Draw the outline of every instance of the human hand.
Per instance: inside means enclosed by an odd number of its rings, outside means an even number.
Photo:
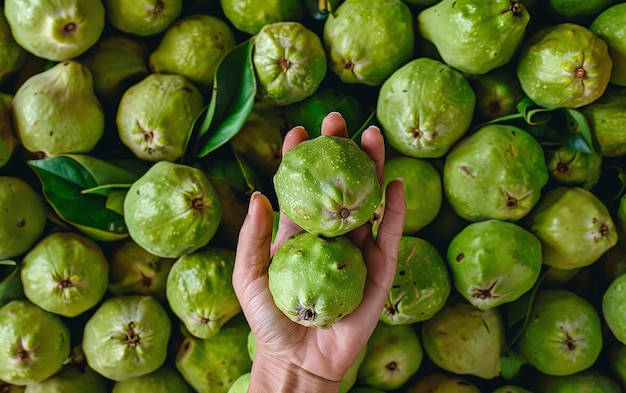
[[[257,353],[254,362],[249,392],[304,392],[308,393],[338,391],[342,378],[370,337],[378,321],[395,275],[399,243],[402,233],[406,207],[402,182],[392,181],[387,185],[385,208],[376,239],[373,238],[371,224],[365,224],[346,235],[362,252],[368,271],[362,302],[354,311],[336,322],[329,329],[309,328],[292,321],[276,307],[268,287],[268,269],[272,255],[288,237],[303,230],[287,217],[281,214],[278,230],[273,245],[271,241],[274,216],[271,204],[266,197],[258,193],[253,194],[249,207],[249,211],[240,231],[233,277],[233,286],[257,342]],[[380,131],[375,127],[368,127],[361,136],[361,148],[375,161],[380,185],[384,186],[383,167],[385,158],[384,141]],[[331,113],[322,122],[322,135],[347,136],[346,122],[339,114]],[[296,127],[286,135],[283,146],[283,154],[309,137],[302,127]]]

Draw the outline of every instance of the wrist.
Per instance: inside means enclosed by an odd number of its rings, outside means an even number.
[[[248,389],[248,393],[322,393],[331,393],[338,392],[340,387],[341,381],[332,381],[313,374],[293,364],[265,356],[263,354],[257,353],[253,363],[250,384]]]

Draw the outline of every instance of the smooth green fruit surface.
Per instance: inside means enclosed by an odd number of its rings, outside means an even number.
[[[181,15],[183,6],[181,0],[147,0],[140,2],[130,2],[126,0],[105,0],[104,2],[106,9],[106,18],[114,27],[122,32],[131,34],[143,37],[155,35],[163,32]]]
[[[580,109],[589,125],[600,150],[599,153],[604,157],[617,157],[626,155],[626,131],[622,125],[626,122],[626,88],[622,88],[606,92],[602,97],[588,105]]]
[[[221,205],[214,189],[204,173],[197,168],[165,161],[158,161],[144,175],[131,185],[124,201],[124,218],[131,238],[145,250],[155,255],[166,258],[176,258],[194,251],[206,245],[213,237],[220,223]]]
[[[24,63],[26,59],[26,51],[16,43],[13,37],[8,23],[4,14],[4,7],[0,5],[0,84],[5,82],[9,76],[18,71]]]
[[[220,0],[220,4],[225,16],[238,30],[251,34],[257,34],[265,25],[278,22],[293,21],[300,21],[304,15],[304,10],[301,4],[296,0]]]
[[[12,122],[12,118],[11,99],[6,97],[0,96],[0,168],[7,164],[18,147],[18,143],[14,134]]]
[[[165,365],[150,373],[120,381],[114,383],[111,393],[142,393],[146,392],[155,393],[192,393],[192,390],[180,373],[169,365]]]
[[[539,378],[538,387],[537,391],[540,393],[562,393],[581,392],[588,393],[620,393],[622,390],[619,384],[609,376],[609,374],[599,370],[586,370],[581,372],[565,376],[544,376]]]
[[[385,80],[381,87],[377,103],[376,115],[382,126],[389,145],[404,155],[419,158],[435,158],[444,156],[456,141],[460,139],[470,126],[473,116],[476,97],[469,83],[461,73],[438,60],[422,57],[410,61],[398,69]]]
[[[622,3],[617,3],[606,9],[595,18],[589,27],[592,32],[605,41],[608,47],[609,54],[613,62],[610,82],[616,85],[622,86],[626,86],[626,4]]]
[[[576,108],[589,104],[599,98],[607,88],[612,71],[612,60],[609,54],[606,42],[594,34],[584,26],[573,23],[564,23],[548,27],[535,33],[525,41],[519,55],[519,60],[516,71],[523,90],[530,99],[539,106],[550,109],[561,108]]]
[[[544,149],[546,160],[546,165],[548,169],[550,177],[562,185],[579,186],[587,189],[591,189],[599,182],[601,174],[602,155],[595,152],[587,153],[571,147],[567,145],[564,145],[555,150]],[[595,103],[591,103],[588,107],[595,105]]]
[[[304,141],[285,153],[273,180],[280,210],[307,232],[330,237],[340,236],[368,222],[381,202],[382,194],[374,162],[353,140],[347,138],[324,135]]]
[[[602,299],[602,312],[605,321],[615,338],[625,345],[626,343],[626,325],[625,321],[626,311],[626,274],[623,273],[614,279],[607,288],[604,293]]]
[[[23,393],[83,393],[87,392],[92,393],[107,393],[107,387],[104,378],[88,367],[83,370],[79,370],[79,368],[71,365],[66,365],[58,372],[51,377],[43,381],[36,383],[26,385]]]
[[[14,300],[0,308],[0,356],[3,360],[0,364],[0,380],[17,385],[24,385],[43,381],[58,372],[70,353],[70,334],[68,328],[60,318],[53,314],[43,310],[27,300]]]
[[[474,384],[461,376],[440,372],[432,372],[420,378],[409,387],[407,393],[481,393],[480,389]]]
[[[367,271],[361,251],[344,236],[329,238],[305,232],[301,232],[287,239],[276,252],[268,270],[269,288],[276,306],[293,321],[306,326],[324,328],[328,328],[340,319],[355,310],[362,300]]]
[[[581,2],[576,0],[549,0],[548,2],[552,11],[556,14],[564,18],[569,21],[577,21],[595,17],[604,10],[612,5],[615,1],[611,0],[593,0]]]

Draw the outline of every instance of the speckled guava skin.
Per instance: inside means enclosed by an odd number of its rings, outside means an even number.
[[[622,389],[618,383],[607,370],[595,370],[590,369],[569,375],[558,376],[542,375],[536,384],[538,391],[544,392],[557,393],[586,392],[584,393],[621,393]]]
[[[83,369],[73,365],[65,365],[62,369],[51,377],[43,381],[27,385],[28,387],[22,393],[49,393],[53,392],[74,393],[82,393],[86,392],[93,393],[107,393],[108,391],[103,377],[88,367]]]
[[[530,19],[530,15],[524,6],[517,1],[505,0],[486,1],[482,0],[443,0],[421,11],[417,17],[419,31],[424,38],[434,44],[439,54],[445,63],[467,74],[484,74],[509,62],[524,39],[526,27]]]
[[[26,60],[26,53],[25,49],[18,45],[13,37],[8,23],[4,14],[4,7],[0,5],[0,84],[4,83],[9,77],[19,70]]]
[[[418,237],[405,235],[401,238],[399,247],[396,274],[382,313],[380,317],[381,321],[390,325],[411,324],[427,320],[444,307],[451,290],[451,280],[445,261],[433,245],[427,241]]]
[[[579,109],[584,116],[590,127],[599,148],[599,153],[604,157],[618,157],[626,154],[626,128],[622,125],[626,123],[626,88],[620,88],[606,92],[601,97],[590,104]]]
[[[3,360],[0,364],[0,380],[13,384],[22,385],[43,381],[59,371],[70,354],[70,336],[69,329],[59,317],[42,309],[25,299],[11,301],[0,309],[0,356]]]
[[[278,22],[291,21],[300,21],[304,15],[304,8],[298,0],[220,0],[220,4],[226,18],[239,30],[251,34],[257,34],[265,25]]]
[[[469,83],[463,75],[451,67],[437,60],[424,57],[412,60],[395,71],[382,85],[378,97],[376,115],[383,128],[385,136],[390,146],[407,156],[419,158],[435,158],[444,156],[455,142],[465,134],[471,123],[475,108],[476,96]]]
[[[612,63],[606,43],[584,26],[573,23],[561,23],[538,31],[526,40],[520,51],[516,72],[524,93],[536,104],[547,109],[564,108],[577,108],[589,104],[597,99],[606,91],[611,75]]]
[[[474,384],[467,379],[458,375],[439,371],[435,371],[427,374],[418,379],[410,385],[411,393],[481,393],[481,390]]]
[[[546,265],[565,270],[579,268],[591,265],[618,242],[618,231],[607,207],[599,198],[589,191],[580,187],[567,187],[563,186],[551,189],[543,194],[537,205],[528,216],[524,224],[542,243],[542,261]]]
[[[126,0],[107,0],[105,3],[107,21],[117,29],[123,32],[142,37],[152,36],[163,32],[181,15],[183,6],[182,0],[144,0],[140,2],[130,2]]]
[[[541,372],[548,375],[570,375],[588,368],[594,364],[599,355],[602,348],[603,338],[600,318],[594,307],[586,300],[572,292],[564,289],[544,289],[537,292],[533,303],[528,321],[515,346],[517,352],[532,366]]]
[[[304,141],[285,153],[273,180],[280,210],[304,230],[311,233],[331,237],[340,236],[368,222],[382,201],[382,193],[374,162],[354,141],[341,137],[324,135]]]
[[[626,86],[626,3],[617,3],[607,8],[595,18],[589,26],[589,30],[605,41],[607,43],[609,54],[613,62],[610,81],[613,84],[620,86]]]
[[[268,270],[269,288],[277,308],[293,321],[308,327],[329,328],[337,321],[355,310],[362,300],[367,272],[361,251],[344,236],[329,238],[305,232],[301,232],[287,239],[276,252]]]
[[[130,186],[124,202],[124,217],[130,237],[139,245],[152,254],[166,258],[176,258],[194,251],[206,245],[212,239],[218,228],[221,216],[221,204],[214,189],[204,173],[199,169],[190,166],[160,160]]]
[[[232,275],[234,267],[235,255],[234,251],[220,247],[206,247],[193,253],[185,255],[177,259],[168,274],[166,290],[167,299],[171,309],[183,323],[189,332],[196,337],[204,339],[214,336],[226,322],[239,313],[241,309],[232,285]]]
[[[329,57],[329,67],[345,83],[356,83],[374,86],[379,86],[396,70],[411,59],[414,51],[414,44],[415,38],[413,16],[410,9],[402,0],[344,0],[335,11],[330,13],[324,25],[323,34],[323,41]]]
[[[546,160],[546,164],[551,178],[561,185],[576,186],[580,186],[586,189],[591,189],[598,183],[600,179],[603,159],[601,155],[595,152],[588,153],[578,150],[567,145],[564,145],[555,150],[544,149]]]
[[[177,372],[174,368],[169,365],[165,365],[150,373],[124,380],[115,382],[110,393],[140,393],[144,392],[159,393],[193,393],[190,387],[185,381],[180,373]]]
[[[626,273],[622,273],[613,280],[604,292],[602,299],[602,311],[604,319],[610,330],[617,340],[626,345],[626,324],[624,321],[626,314]]]
[[[107,298],[87,321],[84,328],[82,347],[88,365],[99,374],[114,381],[120,381],[150,373],[158,369],[166,360],[169,339],[172,329],[170,318],[166,310],[155,297],[140,295],[127,295]]]
[[[283,106],[302,101],[315,93],[326,75],[327,69],[327,59],[325,51],[319,36],[299,22],[277,22],[264,26],[255,37],[252,59],[258,86],[257,96],[261,101]]]
[[[499,124],[491,124],[482,127],[456,144],[445,158],[443,173],[443,183],[445,197],[458,215],[470,221],[478,221],[492,218],[510,221],[516,221],[528,214],[540,198],[541,191],[548,181],[549,176],[542,147],[532,135],[517,127]]]
[[[533,234],[517,224],[501,220],[491,219],[469,224],[451,240],[447,252],[447,259],[455,288],[466,300],[479,309],[486,310],[515,300],[528,291],[535,285],[541,271],[542,265],[541,243]]]

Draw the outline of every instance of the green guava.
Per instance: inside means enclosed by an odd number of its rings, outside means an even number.
[[[606,251],[614,246],[618,240],[618,233],[614,222],[606,205],[595,194],[581,187],[562,187],[551,188],[543,194],[536,207],[529,214],[524,224],[526,228],[536,236],[542,244],[542,261],[546,265],[562,269],[573,269],[590,265],[599,259]]]
[[[237,319],[229,322],[213,337],[206,339],[200,339],[193,337],[188,337],[180,344],[175,360],[175,366],[189,385],[198,392],[226,393],[237,378],[250,371],[252,363],[246,350],[247,340],[250,329],[244,319]]]
[[[480,310],[464,300],[451,299],[436,315],[421,324],[421,335],[424,351],[432,362],[446,371],[462,375],[471,375],[486,379],[493,379],[499,375],[501,369],[500,358],[504,349],[504,323],[498,308],[493,308],[486,310]]]
[[[526,39],[520,51],[516,72],[524,93],[536,104],[547,109],[564,108],[576,108],[589,104],[599,98],[607,88],[612,70],[612,62],[606,43],[584,26],[573,23],[561,23],[539,30]]]
[[[519,2],[510,0],[494,0],[487,2],[483,0],[443,0],[419,12],[417,16],[418,30],[423,38],[433,43],[442,59],[445,63],[467,74],[484,74],[509,62],[523,41],[526,28],[530,19],[530,15],[524,6]]]
[[[451,290],[451,281],[446,262],[432,244],[425,240],[414,236],[405,235],[400,239],[395,277],[383,310],[380,316],[381,321],[391,325],[406,324],[412,324],[429,319],[444,307]]]
[[[207,91],[213,86],[215,73],[220,61],[228,51],[235,47],[236,41],[233,33],[229,25],[221,19],[215,16],[206,14],[193,14],[176,20],[165,32],[158,45],[149,57],[149,64],[154,73],[178,74],[184,76],[202,90]]]
[[[622,3],[617,3],[607,8],[596,17],[589,26],[589,30],[605,41],[608,47],[609,54],[613,62],[610,81],[612,83],[619,86],[626,86],[626,4]]]
[[[490,121],[508,115],[517,113],[517,104],[525,97],[515,73],[507,68],[497,68],[485,74],[472,75],[467,78],[474,91],[476,96],[475,116],[478,121]]]
[[[169,315],[164,307],[153,296],[135,295],[108,297],[87,321],[84,327],[82,347],[87,363],[94,371],[107,378],[114,381],[120,381],[150,373],[162,366],[166,359],[169,339],[172,328]]]
[[[254,360],[256,356],[257,348],[257,342],[255,337],[252,331],[250,331],[248,335],[246,348],[249,355],[251,361],[255,361]]]
[[[570,375],[588,368],[598,359],[602,346],[603,338],[600,317],[592,305],[586,300],[571,291],[563,289],[542,289],[537,292],[534,299],[528,320],[515,345],[515,349],[529,364],[542,373],[549,375]]]
[[[87,0],[34,1],[28,0],[5,0],[4,5],[4,13],[15,41],[28,52],[40,58],[52,61],[64,61],[78,57],[94,45],[100,37],[105,27],[105,8],[101,1]]]
[[[384,390],[392,390],[400,388],[416,374],[423,360],[423,351],[418,332],[413,325],[390,325],[379,321],[368,341],[366,353],[358,372],[357,380],[360,384]]]
[[[222,212],[218,228],[212,241],[227,248],[236,249],[240,230],[248,212],[249,193],[248,189],[243,190],[226,176],[208,176],[209,181],[218,195]],[[243,159],[239,159],[238,164],[245,165],[248,163]],[[253,173],[247,169],[249,172],[241,172],[248,174]],[[254,182],[249,184],[259,184]],[[241,169],[242,167],[237,168],[237,170]]]
[[[92,49],[80,59],[88,66],[92,73],[95,94],[104,102],[116,108],[123,93],[131,86],[147,76],[150,71],[148,65],[149,47],[147,43],[132,36],[117,34],[104,36],[96,43]]]
[[[192,389],[186,382],[180,373],[172,367],[168,365],[164,365],[150,373],[120,381],[115,382],[110,393],[142,393],[146,392],[155,393],[193,393]]]
[[[599,98],[590,104],[579,109],[585,117],[600,150],[599,153],[605,157],[616,157],[626,155],[626,132],[623,125],[626,120],[626,88],[618,88],[620,89],[608,91]]]
[[[130,187],[124,201],[124,217],[130,237],[140,246],[150,253],[165,258],[177,258],[185,254],[191,253],[207,244],[214,236],[220,223],[221,213],[221,205],[215,191],[204,172],[192,166],[164,161],[159,161],[154,164],[136,181]]]
[[[54,232],[47,235],[32,247],[23,258],[20,270],[25,296],[33,303],[47,311],[67,317],[75,317],[97,305],[105,294],[108,284],[109,263],[102,250],[96,242],[86,236],[71,232]]]
[[[613,0],[592,0],[583,2],[576,0],[549,0],[548,3],[551,11],[558,16],[563,18],[568,21],[583,21],[595,17],[607,8],[611,6],[614,2]]]
[[[226,393],[247,393],[248,389],[250,385],[251,376],[251,372],[246,372],[237,378],[232,384]]]
[[[443,171],[443,185],[445,197],[459,216],[471,221],[478,221],[492,218],[510,221],[516,221],[527,215],[539,200],[542,188],[547,184],[549,176],[542,147],[531,134],[515,126],[499,124],[491,124],[483,126],[456,144],[445,158],[445,165]]]
[[[353,83],[374,86],[379,86],[396,70],[409,61],[413,57],[415,37],[413,16],[408,6],[401,0],[345,0],[332,12],[328,15],[323,28],[323,41],[328,54],[329,68],[345,83]]]
[[[18,147],[18,142],[14,134],[12,123],[12,117],[11,98],[0,96],[0,168],[7,164]]]
[[[541,244],[538,238],[521,226],[514,223],[495,219],[471,223],[453,238],[447,252],[447,259],[454,286],[467,301],[479,309],[486,310],[517,299],[532,288],[538,280],[542,266]]]
[[[609,346],[608,351],[607,357],[609,370],[611,371],[615,379],[619,382],[621,386],[625,386],[626,382],[626,346],[619,342],[615,342],[613,345]]]
[[[278,248],[268,269],[269,289],[277,308],[293,321],[308,327],[329,328],[337,321],[355,310],[362,300],[367,271],[361,251],[344,236],[329,238],[305,232],[300,232],[290,237]]]
[[[0,84],[3,84],[7,79],[21,68],[25,62],[26,58],[26,53],[25,49],[18,45],[13,37],[8,23],[4,14],[4,7],[0,5]]]
[[[148,295],[152,295],[162,300],[166,300],[166,285],[167,277],[172,266],[176,260],[175,258],[164,258],[153,255],[137,244],[131,238],[126,238],[114,244],[111,249],[110,254],[108,258],[110,267],[108,288],[115,295],[125,295],[129,294]]]
[[[186,148],[195,119],[200,113],[204,105],[204,99],[197,87],[182,75],[152,73],[126,90],[120,100],[116,115],[116,123],[120,140],[138,158],[149,161],[175,161],[182,157]]]
[[[419,378],[419,379],[409,386],[406,393],[480,393],[481,391],[476,385],[459,375],[446,373],[440,371],[436,371],[427,374]]]
[[[59,317],[36,306],[26,299],[12,301],[0,308],[0,356],[3,360],[0,364],[0,380],[17,385],[23,385],[40,382],[50,377],[60,370],[64,362],[70,354],[70,336],[69,329]]]
[[[368,222],[382,201],[382,194],[374,162],[353,140],[341,137],[322,135],[313,139],[306,140],[285,153],[278,169],[273,178],[273,182],[280,210],[304,230],[311,233],[331,237],[340,236]]]
[[[526,389],[519,386],[511,385],[504,385],[492,391],[491,393],[532,393],[532,392]]]
[[[432,163],[424,159],[405,156],[396,156],[386,160],[384,167],[384,178],[386,184],[398,178],[403,178],[404,192],[406,204],[406,214],[404,222],[403,234],[408,235],[413,234],[417,232],[433,221],[439,212],[443,199],[443,192],[441,175],[437,170]]]
[[[569,375],[559,376],[544,375],[539,377],[538,384],[538,393],[569,393],[573,392],[596,393],[621,393],[622,390],[619,384],[605,373],[601,371],[591,370],[587,370]]]
[[[220,4],[225,16],[236,29],[245,33],[256,35],[265,25],[280,22],[285,22],[289,21],[296,22],[300,21],[304,15],[302,4],[296,0],[220,0]]]
[[[165,31],[181,15],[183,6],[182,0],[145,0],[141,2],[130,2],[126,0],[105,0],[106,14],[106,19],[111,25],[122,32],[131,34],[143,37],[156,35]]]
[[[258,88],[256,93],[259,100],[276,105],[283,106],[301,101],[314,94],[324,79],[327,71],[327,59],[323,44],[317,34],[299,22],[277,22],[264,26],[255,37],[252,58]]]
[[[68,60],[56,64],[50,68],[28,78],[16,91],[12,101],[14,125],[17,136],[24,147],[31,152],[52,156],[65,153],[90,153],[103,136],[105,123],[103,109],[94,91],[92,74],[84,63],[73,60]]]
[[[361,349],[352,365],[348,369],[344,375],[341,381],[340,387],[338,393],[346,393],[351,392],[352,387],[356,384],[358,377],[358,373],[367,353],[367,342],[366,345]]]
[[[444,156],[456,141],[467,132],[471,124],[475,107],[475,94],[466,78],[453,68],[435,59],[422,57],[410,61],[395,71],[381,86],[376,107],[376,116],[382,126],[389,145],[404,155],[419,158],[436,158]]]
[[[87,392],[92,393],[107,393],[108,391],[104,378],[88,367],[82,370],[74,366],[65,366],[51,377],[43,381],[26,385],[24,393],[83,393]]]
[[[182,256],[174,263],[167,278],[166,295],[171,309],[178,318],[182,321],[189,333],[198,338],[205,339],[216,335],[224,324],[241,311],[241,307],[235,294],[232,283],[232,275],[234,267],[235,255],[234,251],[220,247],[207,247],[192,253]]]
[[[625,305],[624,301],[626,298],[626,274],[622,273],[611,282],[604,292],[602,299],[602,312],[604,320],[615,338],[623,344],[626,344],[626,324],[624,324],[624,317]]]
[[[0,176],[0,260],[6,259],[26,253],[38,240],[44,231],[46,222],[46,214],[43,199],[28,182],[19,178],[11,176]]]
[[[561,185],[572,186],[579,186],[589,190],[599,182],[601,174],[602,162],[602,155],[594,152],[589,153],[578,150],[567,145],[563,145],[554,151],[548,148],[544,149],[546,164],[550,177]]]

